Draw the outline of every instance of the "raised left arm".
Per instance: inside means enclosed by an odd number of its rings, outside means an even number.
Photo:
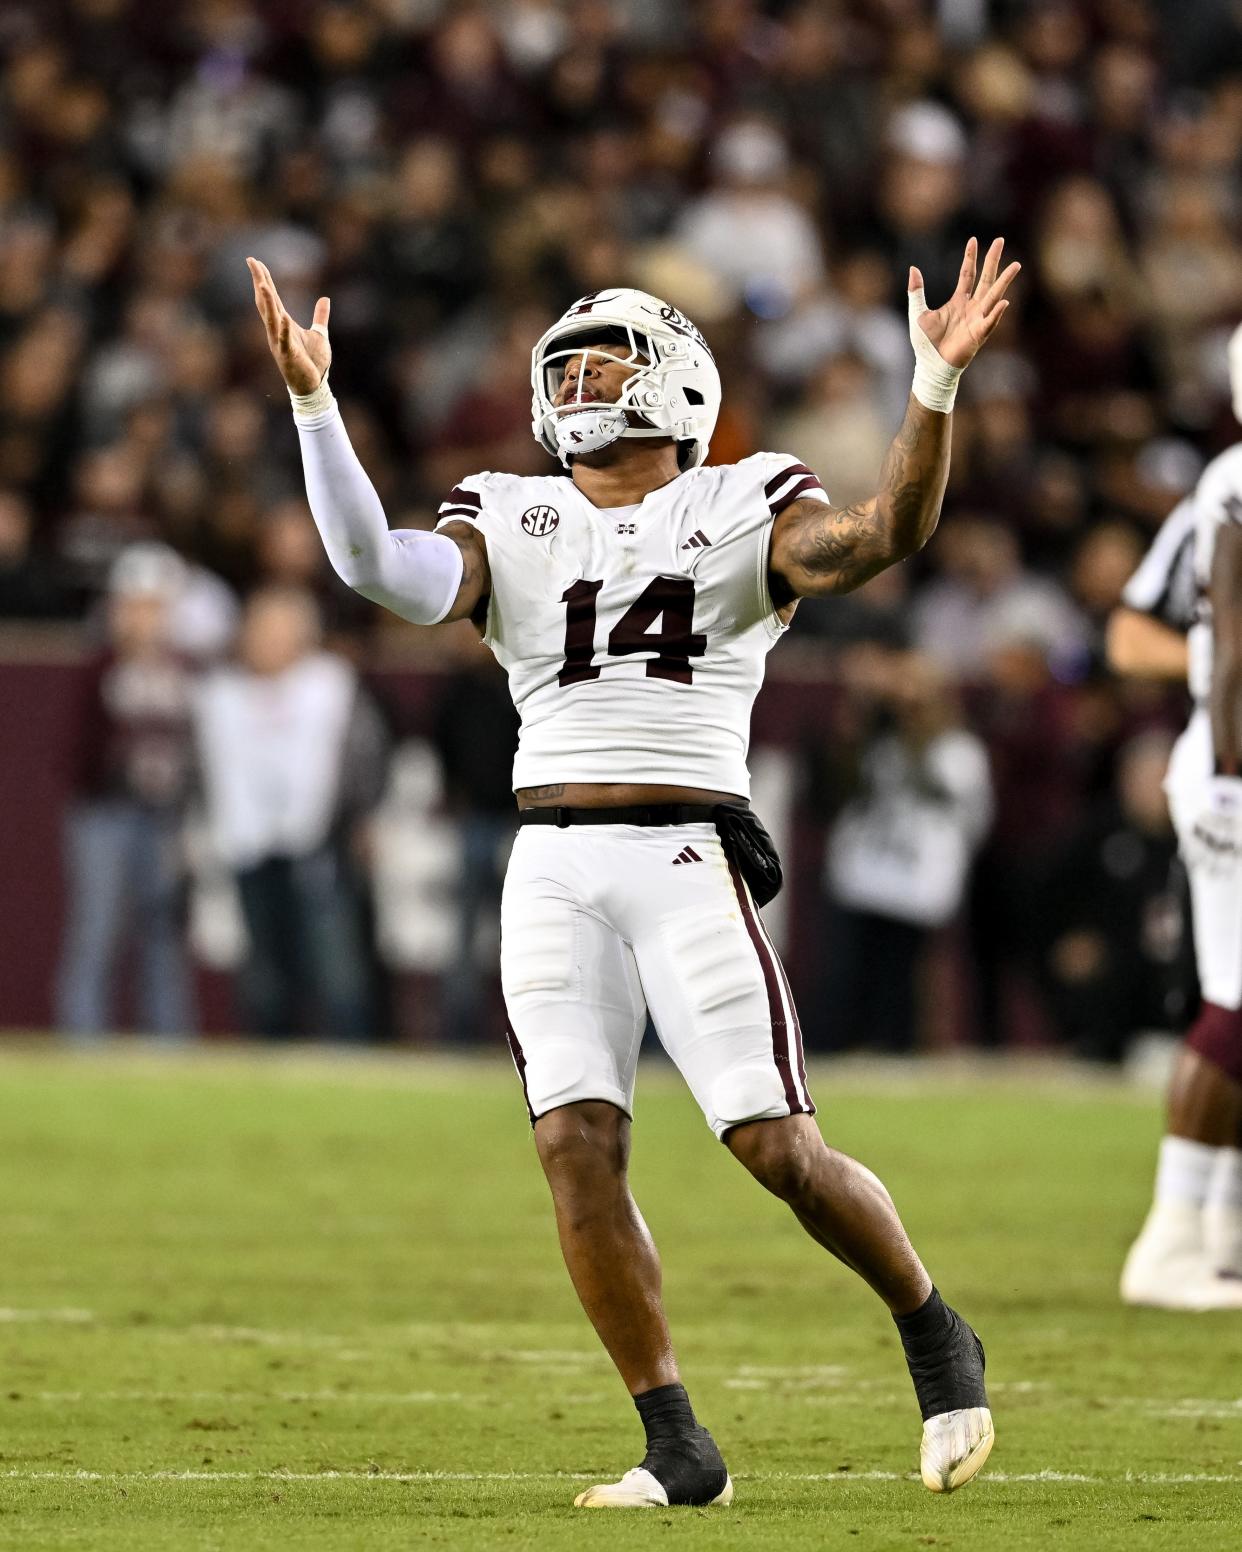
[[[920,549],[936,527],[948,474],[951,433],[951,415],[928,410],[911,395],[903,424],[885,456],[878,494],[845,509],[804,498],[792,504],[776,519],[769,567],[786,598],[818,596],[851,591],[890,565]]]
[[[884,459],[877,494],[844,510],[806,499],[791,504],[775,521],[769,565],[774,596],[778,601],[850,591],[922,547],[935,529],[947,481],[951,440],[951,413],[959,375],[992,333],[1008,305],[1003,295],[1021,267],[1015,262],[998,274],[1004,239],[997,238],[988,250],[976,288],[977,243],[973,237],[967,244],[956,291],[945,305],[934,312],[925,306],[921,272],[912,268],[909,275],[910,331],[916,354],[915,378],[904,421]]]

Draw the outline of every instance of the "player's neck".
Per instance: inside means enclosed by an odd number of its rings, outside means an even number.
[[[640,442],[628,441],[613,460],[594,466],[576,458],[572,470],[572,479],[578,489],[597,507],[606,508],[635,505],[653,491],[667,484],[681,473],[675,444],[665,442],[646,447]]]

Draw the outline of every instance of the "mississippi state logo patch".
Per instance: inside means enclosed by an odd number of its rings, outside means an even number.
[[[530,508],[522,514],[521,524],[525,532],[533,536],[541,537],[552,533],[559,526],[559,514],[555,508],[545,505]]]

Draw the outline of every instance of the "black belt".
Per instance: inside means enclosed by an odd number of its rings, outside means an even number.
[[[581,825],[605,825],[668,826],[695,823],[713,822],[716,805],[666,803],[603,808],[538,807],[520,810],[518,820],[519,825],[554,825],[560,828]]]

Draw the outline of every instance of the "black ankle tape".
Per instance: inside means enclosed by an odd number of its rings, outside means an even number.
[[[970,1326],[943,1301],[934,1287],[927,1301],[913,1313],[894,1317],[924,1421],[945,1412],[988,1405],[984,1378],[985,1358],[983,1346]]]
[[[634,1397],[634,1403],[644,1425],[648,1446],[654,1442],[692,1435],[696,1427],[696,1420],[684,1385],[677,1383],[654,1388]]]
[[[929,1340],[936,1341],[951,1324],[950,1313],[937,1289],[933,1287],[926,1301],[915,1311],[893,1317],[900,1333],[903,1345],[908,1355],[914,1350],[920,1350]]]
[[[674,1438],[663,1438],[650,1441],[642,1464],[664,1488],[670,1504],[708,1505],[724,1490],[728,1477],[727,1469],[713,1438],[705,1428],[696,1424],[691,1433]]]

